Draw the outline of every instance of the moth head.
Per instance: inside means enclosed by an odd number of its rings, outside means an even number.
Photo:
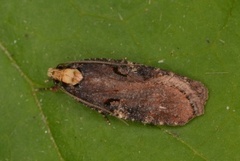
[[[82,73],[77,69],[73,69],[69,68],[63,69],[49,68],[47,73],[48,77],[52,78],[53,80],[57,80],[64,83],[71,85],[75,85],[79,83],[83,78]]]

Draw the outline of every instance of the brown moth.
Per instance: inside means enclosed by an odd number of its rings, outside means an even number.
[[[204,112],[204,106],[208,97],[208,90],[202,83],[161,69],[130,62],[125,60],[91,59],[75,62],[60,64],[55,68],[49,68],[48,72],[48,76],[53,79],[55,84],[61,87],[62,90],[79,101],[96,110],[105,115],[111,115],[121,119],[141,122],[145,124],[164,125],[172,125],[170,126],[184,125],[194,118],[203,114]]]

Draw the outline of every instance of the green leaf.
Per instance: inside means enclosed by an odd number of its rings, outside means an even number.
[[[67,160],[71,161],[80,160],[177,160],[240,160],[239,146],[240,138],[240,87],[239,83],[240,77],[240,46],[240,1],[233,0],[209,1],[205,0],[201,1],[138,0],[132,1],[127,0],[115,1],[106,0],[98,1],[79,1],[75,0],[63,1],[45,1],[16,0],[10,1],[2,0],[0,4],[0,71],[1,87],[0,100],[0,160],[22,160],[26,161],[39,160]],[[204,115],[193,120],[184,127],[152,126],[129,122],[129,127],[114,117],[110,117],[111,124],[110,127],[98,113],[77,102],[62,92],[42,91],[36,91],[35,88],[52,86],[52,82],[44,83],[47,78],[46,72],[48,68],[64,62],[81,60],[85,58],[103,58],[101,57],[117,59],[128,58],[128,60],[162,68],[203,82],[209,88],[209,97]]]

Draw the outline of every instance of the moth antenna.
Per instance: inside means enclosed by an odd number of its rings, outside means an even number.
[[[91,104],[84,100],[73,95],[72,95],[61,88],[60,88],[63,92],[72,97],[76,100],[83,103],[88,106],[93,107],[109,114],[113,116],[115,116],[113,112],[112,114],[112,112],[101,107],[96,105]],[[126,121],[122,119],[117,117],[117,119],[118,119],[124,123],[128,126],[130,125],[126,122]]]

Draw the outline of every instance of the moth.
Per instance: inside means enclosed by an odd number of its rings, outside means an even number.
[[[201,82],[189,79],[189,78],[175,74],[172,72],[153,67],[147,66],[141,64],[130,62],[126,60],[92,59],[59,64],[57,67],[48,69],[48,76],[54,81],[55,85],[61,88],[65,92],[80,102],[105,115],[111,115],[121,119],[141,122],[145,124],[162,125],[179,126],[184,125],[194,118],[203,114],[204,112],[204,106],[208,98],[208,90]]]

